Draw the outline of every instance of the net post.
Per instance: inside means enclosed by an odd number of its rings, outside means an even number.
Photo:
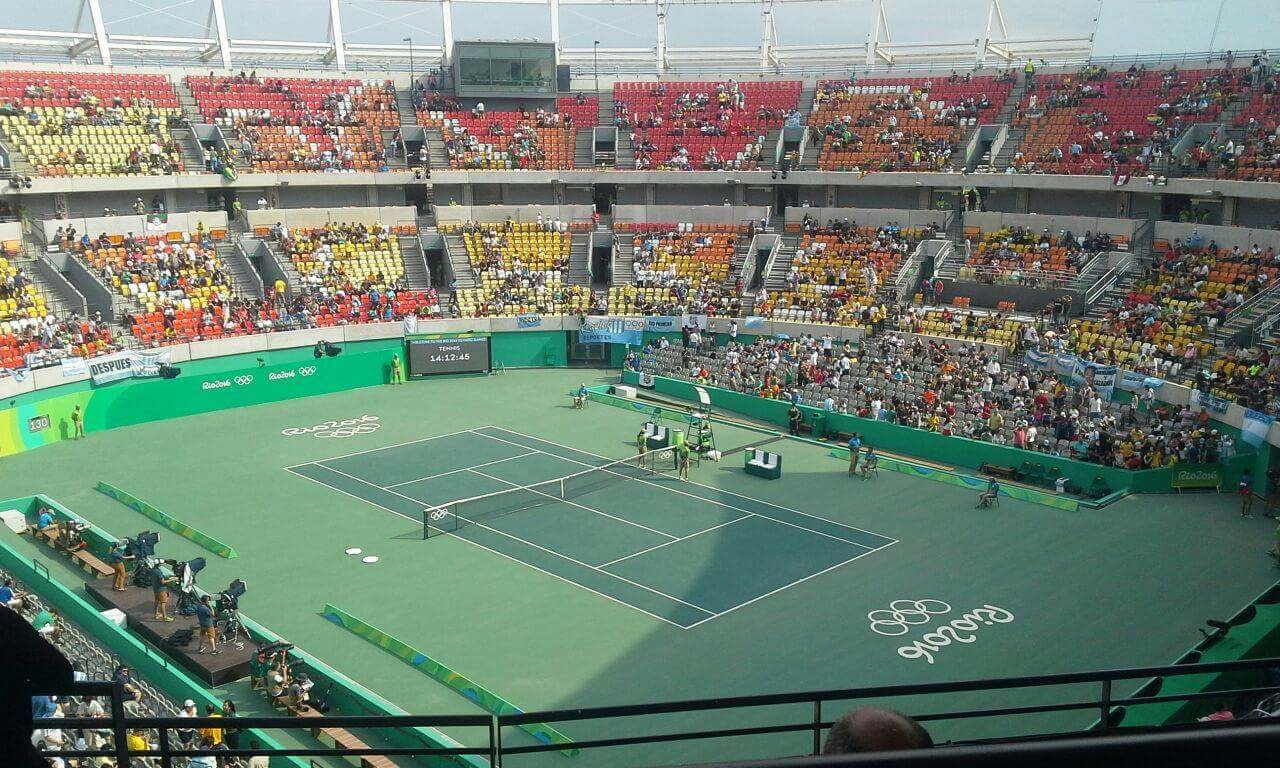
[[[424,507],[422,510],[422,521],[423,525],[422,534],[422,539],[425,540],[429,538],[430,508]]]

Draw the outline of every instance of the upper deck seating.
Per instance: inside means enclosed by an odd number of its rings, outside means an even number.
[[[1111,72],[1093,65],[1073,74],[1038,76],[1015,116],[1015,123],[1028,125],[1026,137],[1012,164],[1017,171],[1075,174],[1130,174],[1140,172],[1156,157],[1165,156],[1173,142],[1193,123],[1214,120],[1237,89],[1238,72],[1219,70],[1149,70],[1135,66],[1124,72]]]
[[[619,129],[632,131],[637,169],[656,168],[679,170],[697,170],[754,169],[760,158],[765,135],[772,129],[780,129],[788,115],[795,112],[802,86],[799,81],[773,81],[741,83],[731,80],[726,82],[621,82],[614,84],[614,101]]]
[[[166,76],[104,73],[0,72],[0,122],[5,136],[41,176],[98,176],[178,173],[182,170],[180,153],[167,130],[168,122],[181,114],[176,94]]]
[[[865,171],[935,170],[949,166],[951,156],[968,131],[980,122],[993,120],[1012,87],[1006,77],[954,75],[948,78],[903,78],[848,81],[820,81],[808,126],[822,144],[818,167],[824,170]]]
[[[186,80],[204,117],[236,133],[234,140],[240,152],[258,171],[373,171],[386,167],[382,130],[394,131],[399,123],[394,86],[388,81],[344,79],[257,78],[253,75],[229,77],[190,76]]]

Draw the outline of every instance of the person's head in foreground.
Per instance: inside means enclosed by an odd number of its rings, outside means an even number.
[[[933,743],[927,731],[911,718],[897,711],[876,707],[862,707],[845,714],[834,723],[823,746],[823,754],[843,754],[918,749],[931,747]]]

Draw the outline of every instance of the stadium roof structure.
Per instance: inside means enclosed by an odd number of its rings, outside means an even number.
[[[949,25],[945,34],[918,43],[898,35],[903,28],[919,34],[915,14],[894,0],[501,0],[309,0],[314,7],[298,11],[298,25],[289,25],[292,35],[317,39],[271,39],[233,34],[232,30],[278,29],[281,25],[237,18],[233,0],[150,0],[155,6],[129,0],[148,11],[109,21],[103,11],[120,0],[63,0],[75,3],[74,18],[56,29],[56,21],[40,16],[39,28],[0,28],[0,58],[82,64],[180,66],[227,69],[264,66],[345,71],[429,69],[449,62],[455,40],[470,38],[455,34],[454,16],[465,6],[518,6],[541,17],[540,30],[558,49],[560,62],[581,70],[623,74],[686,74],[735,71],[786,74],[862,69],[1019,66],[1027,58],[1058,65],[1076,65],[1091,59],[1102,6],[1101,0],[1076,3],[1076,28],[1041,21],[1036,29],[1025,10],[1014,20],[1006,10],[1011,0],[962,0],[964,25]],[[693,6],[732,7],[739,22],[733,43],[684,45],[672,39],[672,11]],[[603,12],[631,12],[624,29],[606,22],[594,23],[633,35],[637,45],[591,43],[574,45],[561,34],[562,17],[570,13],[580,25],[585,14],[563,6],[596,6]],[[795,6],[826,7],[837,31],[823,30],[830,42],[812,42],[813,22],[781,24],[778,17]],[[170,27],[193,30],[193,35],[137,32],[138,25],[159,29],[153,21],[167,17]],[[268,0],[258,0],[239,10],[253,17],[274,7]],[[652,34],[637,31],[635,12],[652,13]],[[314,34],[300,31],[307,21],[318,22],[327,15],[325,33],[314,25]],[[352,32],[378,26],[387,41]],[[425,23],[407,24],[401,19],[414,14]],[[500,38],[522,25],[495,29]],[[418,32],[417,39],[396,33]]]

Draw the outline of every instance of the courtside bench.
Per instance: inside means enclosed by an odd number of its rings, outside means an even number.
[[[745,459],[744,468],[747,474],[772,480],[780,478],[782,473],[782,455],[749,447],[744,454]]]
[[[289,711],[296,716],[311,719],[310,729],[313,737],[330,748],[351,750],[358,749],[370,749],[370,746],[345,729],[323,726],[323,715],[310,706],[302,710],[289,707]],[[366,756],[357,757],[353,756],[343,758],[353,765],[363,768],[398,768],[395,763],[385,756]]]
[[[83,570],[97,578],[105,578],[113,575],[113,569],[86,549],[80,549],[69,552],[71,559]],[[35,538],[45,541],[50,546],[58,549],[58,528],[49,528],[44,530],[36,531]]]

